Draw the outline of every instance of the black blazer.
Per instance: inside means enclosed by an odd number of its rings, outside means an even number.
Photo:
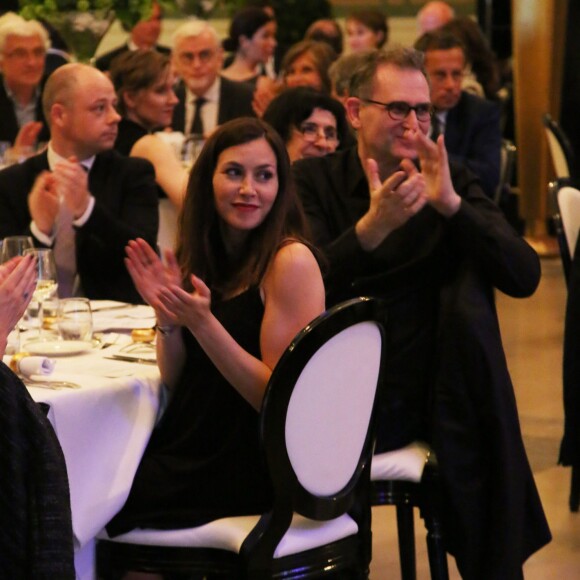
[[[500,172],[501,148],[500,110],[497,104],[463,91],[461,97],[456,106],[448,111],[445,128],[445,144],[451,160],[462,162],[479,177],[484,191],[489,197],[493,198],[499,182]]]
[[[484,195],[474,175],[458,164],[450,164],[453,183],[462,200],[460,210],[448,220],[427,206],[389,236],[374,252],[365,252],[359,245],[354,226],[369,207],[369,187],[355,148],[319,158],[305,159],[292,164],[297,187],[316,242],[328,260],[325,282],[331,297],[328,304],[356,296],[376,296],[387,300],[387,371],[377,404],[378,450],[382,444],[381,433],[400,427],[397,416],[407,409],[409,386],[414,390],[420,367],[427,367],[429,392],[413,404],[422,407],[431,425],[427,435],[436,453],[440,469],[443,488],[446,548],[455,556],[463,578],[517,578],[524,560],[548,541],[550,536],[521,438],[514,394],[504,355],[493,298],[494,287],[512,296],[527,296],[535,290],[541,276],[538,256],[511,228],[496,205]],[[432,329],[426,340],[422,340],[421,328]]]
[[[97,58],[94,63],[95,67],[104,72],[110,70],[113,60],[118,56],[130,50],[129,45],[126,43],[108,52],[103,54]],[[156,45],[154,50],[167,55],[171,54],[171,49],[162,45]]]
[[[0,141],[9,141],[13,144],[19,131],[18,124],[14,108],[14,104],[8,96],[5,89],[3,77],[0,74]],[[43,114],[41,99],[42,90],[37,101],[35,115],[37,120],[42,122],[43,126],[38,136],[38,142],[44,142],[48,141],[50,137],[50,133]],[[44,79],[41,83],[42,88],[44,85]]]
[[[51,425],[37,403],[33,401],[26,388],[14,373],[0,361],[0,433],[0,505],[3,524],[0,528],[0,568],[3,578],[58,578],[64,580],[75,580],[73,557],[73,536],[68,481],[65,460],[59,443]]]
[[[233,81],[221,76],[218,110],[218,126],[235,118],[247,116],[252,117],[256,116],[252,107],[253,93],[252,87],[246,83]],[[179,101],[174,110],[173,115],[172,127],[175,131],[188,132],[185,127],[185,106],[186,92],[184,83],[180,82],[175,91]]]
[[[95,205],[89,220],[76,231],[77,268],[85,295],[92,299],[110,299],[131,302],[142,302],[124,265],[125,247],[128,241],[137,237],[142,237],[155,248],[158,229],[158,201],[154,170],[149,161],[137,158],[127,158],[112,150],[98,154],[89,175],[89,189],[95,198]],[[29,159],[20,165],[14,165],[0,171],[0,238],[12,235],[30,235],[31,218],[27,200],[37,175],[48,168],[47,152]]]

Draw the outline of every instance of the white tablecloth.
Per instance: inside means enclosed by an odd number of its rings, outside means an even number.
[[[69,480],[75,549],[75,564],[78,578],[88,579],[93,577],[92,566],[92,545],[94,537],[123,505],[127,497],[139,462],[155,423],[159,407],[159,374],[156,365],[109,360],[103,358],[119,351],[130,339],[125,335],[118,344],[102,350],[96,349],[72,356],[56,358],[55,370],[49,378],[72,381],[80,384],[83,388],[57,390],[29,387],[29,392],[36,401],[50,404],[49,418],[53,425],[65,456]],[[23,336],[23,350],[26,346],[26,332]]]

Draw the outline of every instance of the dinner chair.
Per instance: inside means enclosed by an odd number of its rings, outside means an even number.
[[[494,200],[499,206],[505,198],[509,195],[511,181],[513,177],[517,152],[517,148],[511,140],[503,138],[502,140],[500,154],[501,154],[500,163],[500,177],[498,185],[495,192]]]
[[[558,123],[547,113],[542,118],[544,127],[555,172],[558,179],[575,179],[575,155],[572,147],[566,135]]]
[[[414,523],[414,507],[418,508],[427,530],[426,537],[431,578],[438,580],[448,580],[449,576],[441,521],[440,517],[441,509],[439,478],[435,454],[426,443],[417,441],[401,449],[373,455],[371,471],[371,502],[374,506],[391,505],[396,507],[397,527],[399,547],[399,556],[402,580],[416,580],[416,570]]]
[[[111,539],[102,534],[97,546],[97,569],[99,578],[110,578],[124,570],[164,573],[199,574],[230,578],[312,578],[347,572],[353,578],[367,578],[370,559],[370,505],[368,496],[371,458],[374,442],[372,417],[377,388],[382,374],[384,313],[380,302],[366,298],[358,298],[333,307],[305,327],[294,339],[275,367],[268,384],[261,412],[261,436],[264,454],[272,482],[274,499],[271,512],[261,515],[220,519],[195,528],[167,531],[138,529]]]
[[[580,228],[580,190],[557,181],[550,184],[550,192],[553,197],[556,210],[554,221],[566,283],[569,287],[572,267],[572,259],[574,255]],[[580,464],[572,466],[571,483],[569,501],[569,507],[571,512],[578,512],[580,508]],[[567,350],[565,344],[565,359]]]

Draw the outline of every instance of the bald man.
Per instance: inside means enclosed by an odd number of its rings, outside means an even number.
[[[420,34],[439,28],[455,17],[454,10],[447,2],[435,0],[426,3],[417,14],[417,23],[419,35]]]
[[[51,130],[51,139],[45,152],[0,172],[0,238],[12,235],[32,235],[37,246],[54,248],[60,296],[83,295],[92,299],[111,299],[132,302],[141,301],[124,266],[124,249],[129,240],[140,237],[155,245],[158,226],[158,205],[154,169],[147,160],[125,157],[112,150],[120,117],[116,111],[116,96],[112,83],[105,74],[90,66],[76,63],[61,66],[48,78],[43,95],[43,109]]]

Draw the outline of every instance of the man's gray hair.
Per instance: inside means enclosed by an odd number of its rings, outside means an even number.
[[[172,47],[175,49],[180,42],[185,39],[191,37],[196,37],[205,32],[209,32],[214,38],[218,46],[221,46],[221,40],[215,28],[206,21],[198,19],[191,19],[178,27],[174,32],[172,36]]]
[[[375,50],[363,53],[357,61],[352,73],[349,85],[349,95],[361,98],[370,98],[372,94],[374,81],[378,68],[385,65],[391,65],[398,68],[418,71],[428,80],[424,66],[424,54],[410,47],[397,46],[381,50]]]
[[[14,13],[8,12],[0,18],[0,63],[4,56],[4,50],[8,36],[29,37],[36,36],[40,37],[46,49],[50,48],[50,41],[48,33],[41,23],[35,20],[27,20]]]

